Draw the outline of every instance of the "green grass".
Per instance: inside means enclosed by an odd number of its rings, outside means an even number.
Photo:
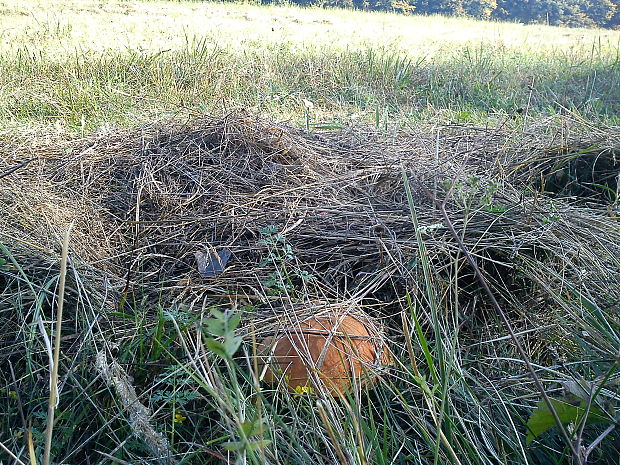
[[[56,2],[52,8],[36,2],[4,1],[0,16],[0,121],[4,126],[55,125],[75,131],[90,131],[105,123],[128,125],[162,116],[193,111],[215,113],[242,107],[258,113],[301,122],[305,115],[304,98],[314,103],[310,122],[335,120],[341,122],[388,120],[400,124],[428,118],[476,123],[502,118],[518,110],[537,115],[569,111],[615,123],[620,109],[619,33],[613,31],[569,29],[435,17],[407,17],[391,14],[201,3],[123,2]]]

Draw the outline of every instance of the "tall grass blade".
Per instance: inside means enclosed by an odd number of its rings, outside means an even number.
[[[51,360],[50,390],[48,407],[47,426],[45,433],[44,465],[50,465],[50,456],[53,433],[55,411],[58,401],[58,375],[60,351],[61,333],[66,279],[69,242],[70,235],[74,222],[72,222],[65,232],[61,255],[60,274],[59,288],[55,328],[55,335],[53,360]]]

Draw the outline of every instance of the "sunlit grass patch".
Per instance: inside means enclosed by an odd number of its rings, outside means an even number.
[[[107,122],[126,125],[149,120],[160,113],[220,112],[239,107],[297,121],[349,123],[355,121],[393,123],[443,114],[452,121],[478,120],[573,111],[586,116],[613,121],[619,111],[618,32],[556,28],[436,17],[405,17],[392,14],[280,7],[259,7],[212,3],[105,2],[101,8],[91,2],[66,2],[44,9],[39,3],[6,3],[0,47],[0,118],[8,124],[60,124],[72,131],[90,131]],[[303,99],[314,104],[312,115],[306,113]]]

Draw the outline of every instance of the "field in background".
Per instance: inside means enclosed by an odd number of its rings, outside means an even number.
[[[0,463],[43,463],[46,440],[50,438],[52,464],[161,464],[424,465],[587,465],[585,460],[573,461],[571,447],[589,455],[588,464],[616,465],[620,450],[620,381],[618,296],[620,292],[620,31],[575,29],[351,11],[193,2],[57,0],[0,0]],[[352,390],[345,400],[306,391],[290,392],[264,383],[254,359],[258,340],[275,332],[277,319],[292,321],[322,308],[326,298],[340,311],[362,304],[386,333],[394,364],[376,366],[381,381]],[[53,431],[48,435],[53,335],[62,272],[60,242],[72,220],[59,368],[60,395]],[[518,353],[505,325],[463,255],[469,248],[523,343],[525,353]],[[215,278],[203,275],[195,252],[233,252],[225,272]],[[524,362],[532,363],[573,442],[564,442]],[[451,220],[464,244],[461,248],[447,227]],[[432,199],[445,199],[446,218]]]
[[[128,125],[170,114],[191,110],[218,113],[241,107],[282,119],[292,118],[302,124],[329,120],[403,124],[423,118],[467,122],[480,122],[517,113],[544,114],[572,111],[588,117],[616,121],[620,106],[619,53],[620,31],[570,29],[436,17],[408,17],[394,14],[204,3],[63,1],[47,2],[4,0],[0,5],[0,121],[5,126],[55,124],[72,130],[89,131],[104,123]],[[303,99],[314,105],[309,115]]]

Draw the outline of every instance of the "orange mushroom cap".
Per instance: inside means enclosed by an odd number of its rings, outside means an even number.
[[[330,313],[316,316],[297,322],[292,322],[273,336],[266,337],[259,345],[260,367],[266,366],[264,380],[269,383],[276,383],[282,379],[290,390],[300,393],[308,393],[317,388],[317,384],[323,385],[332,395],[343,396],[351,387],[354,381],[360,384],[376,378],[378,365],[389,365],[390,357],[378,332],[368,319],[360,316]]]

